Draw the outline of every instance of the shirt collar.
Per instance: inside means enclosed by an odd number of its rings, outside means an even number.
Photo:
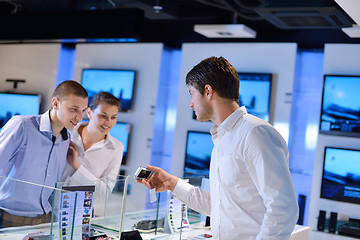
[[[43,114],[41,115],[40,119],[39,130],[42,132],[48,132],[52,134],[53,134],[52,127],[51,128],[50,114],[50,110],[47,111]]]
[[[41,115],[40,120],[39,128],[40,132],[47,132],[51,138],[54,134],[52,130],[50,116],[50,109],[43,114]],[[66,128],[63,128],[60,133],[61,136],[64,141],[68,140],[69,134]]]
[[[210,131],[212,135],[214,135],[218,133],[222,133],[226,131],[230,131],[241,117],[248,112],[247,111],[245,107],[246,106],[242,106],[237,109],[222,122],[219,126],[215,125],[216,126],[212,127]]]
[[[111,133],[108,133],[105,139],[106,143],[108,142],[110,146],[111,143],[111,147],[114,149],[115,149],[115,145],[116,147],[114,140],[115,138],[114,137],[109,134]]]

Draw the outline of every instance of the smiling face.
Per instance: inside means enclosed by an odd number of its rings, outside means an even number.
[[[57,99],[59,98],[54,97],[52,101],[52,105],[56,115],[59,124],[60,124],[67,129],[72,130],[77,124],[77,123],[81,121],[83,117],[83,115],[87,107],[88,99],[86,98],[81,97],[77,96],[71,94],[65,97],[61,100]]]
[[[109,131],[113,128],[117,121],[117,117],[118,111],[119,110],[118,106],[112,105],[105,103],[100,103],[94,110],[88,109],[87,112],[88,116],[90,120],[88,126],[89,127],[104,135],[108,134]]]
[[[213,111],[205,95],[201,95],[201,93],[194,87],[190,85],[189,88],[189,92],[191,96],[191,100],[190,107],[192,107],[195,112],[196,117],[198,121],[202,122],[210,120],[213,113]]]

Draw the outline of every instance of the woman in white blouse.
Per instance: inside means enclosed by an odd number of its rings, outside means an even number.
[[[73,185],[88,185],[91,183],[95,183],[95,191],[96,195],[100,195],[102,199],[110,193],[111,193],[115,185],[117,176],[120,168],[124,149],[123,144],[118,140],[110,135],[109,131],[113,128],[117,121],[117,115],[120,109],[120,101],[110,93],[106,92],[98,92],[92,99],[87,110],[89,122],[81,122],[72,131],[71,142],[68,153],[67,161],[68,163],[64,170],[62,178],[65,182],[69,182]]]

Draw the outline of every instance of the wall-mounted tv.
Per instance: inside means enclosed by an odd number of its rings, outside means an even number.
[[[129,140],[130,137],[131,125],[128,123],[117,122],[113,128],[110,131],[111,136],[112,136],[121,141],[124,147],[123,157],[122,161],[122,165],[125,165],[127,160],[127,156]]]
[[[89,95],[89,103],[95,94],[101,91],[106,91],[112,93],[116,97],[120,99],[121,103],[121,111],[125,112],[129,111],[132,107],[133,95],[134,91],[135,79],[135,71],[127,70],[100,69],[83,69],[81,83],[87,91]]]
[[[321,193],[319,197],[337,201],[353,203],[360,204],[360,150],[349,149],[330,147],[325,147],[324,152],[323,175],[322,173]]]
[[[198,176],[209,177],[209,171],[211,155],[214,145],[212,141],[212,137],[210,133],[207,132],[189,131],[187,133],[187,138],[185,156],[184,173],[184,177],[196,177]]]
[[[15,115],[38,115],[40,112],[40,106],[41,100],[40,95],[30,94],[0,93],[0,131],[5,124],[6,124],[9,119]]]
[[[329,134],[356,137],[360,137],[360,96],[359,92],[360,86],[360,76],[340,75],[324,75],[324,80],[322,98],[322,102],[320,120],[320,134]]]
[[[271,90],[272,74],[268,73],[243,73],[239,72],[238,75],[239,75],[240,85],[239,91],[240,95],[239,100],[239,106],[245,106],[248,112],[253,115],[258,117],[266,121],[269,121],[269,114],[270,104]]]

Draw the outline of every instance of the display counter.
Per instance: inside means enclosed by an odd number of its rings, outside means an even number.
[[[52,191],[51,200],[52,205],[51,214],[52,212],[51,222],[38,224],[33,226],[23,226],[0,228],[0,240],[15,239],[22,239],[28,235],[32,236],[36,239],[59,239],[63,240],[78,239],[85,239],[105,234],[113,239],[120,239],[121,233],[125,233],[133,231],[138,231],[143,239],[179,239],[183,236],[188,236],[189,240],[193,235],[196,240],[200,236],[210,236],[210,230],[203,227],[200,214],[189,209],[182,203],[174,198],[170,192],[159,193],[155,194],[155,200],[151,201],[149,191],[144,185],[137,183],[134,177],[126,176],[118,176],[114,190],[100,193],[96,191],[97,182],[73,182],[57,183],[56,188],[51,188],[31,183],[18,181],[13,179],[6,179],[22,186],[16,189],[35,189],[38,191]],[[107,182],[107,179],[101,179],[102,182]]]
[[[118,176],[114,190],[99,194],[96,190],[97,182],[57,183],[56,187],[52,188],[10,179],[5,181],[13,181],[21,185],[21,189],[31,189],[52,191],[52,197],[51,222],[38,224],[33,226],[24,226],[0,228],[0,240],[20,240],[28,236],[32,236],[34,240],[41,239],[80,240],[105,235],[113,239],[121,239],[121,235],[133,232],[139,233],[144,240],[157,239],[211,239],[211,230],[205,226],[205,217],[189,208],[184,204],[175,198],[170,191],[155,194],[155,198],[144,185],[137,183],[134,177],[126,176]],[[290,240],[309,239],[309,227],[296,226]],[[197,179],[189,179],[192,184],[197,183],[201,185],[204,181]],[[106,182],[107,178],[100,181]]]

